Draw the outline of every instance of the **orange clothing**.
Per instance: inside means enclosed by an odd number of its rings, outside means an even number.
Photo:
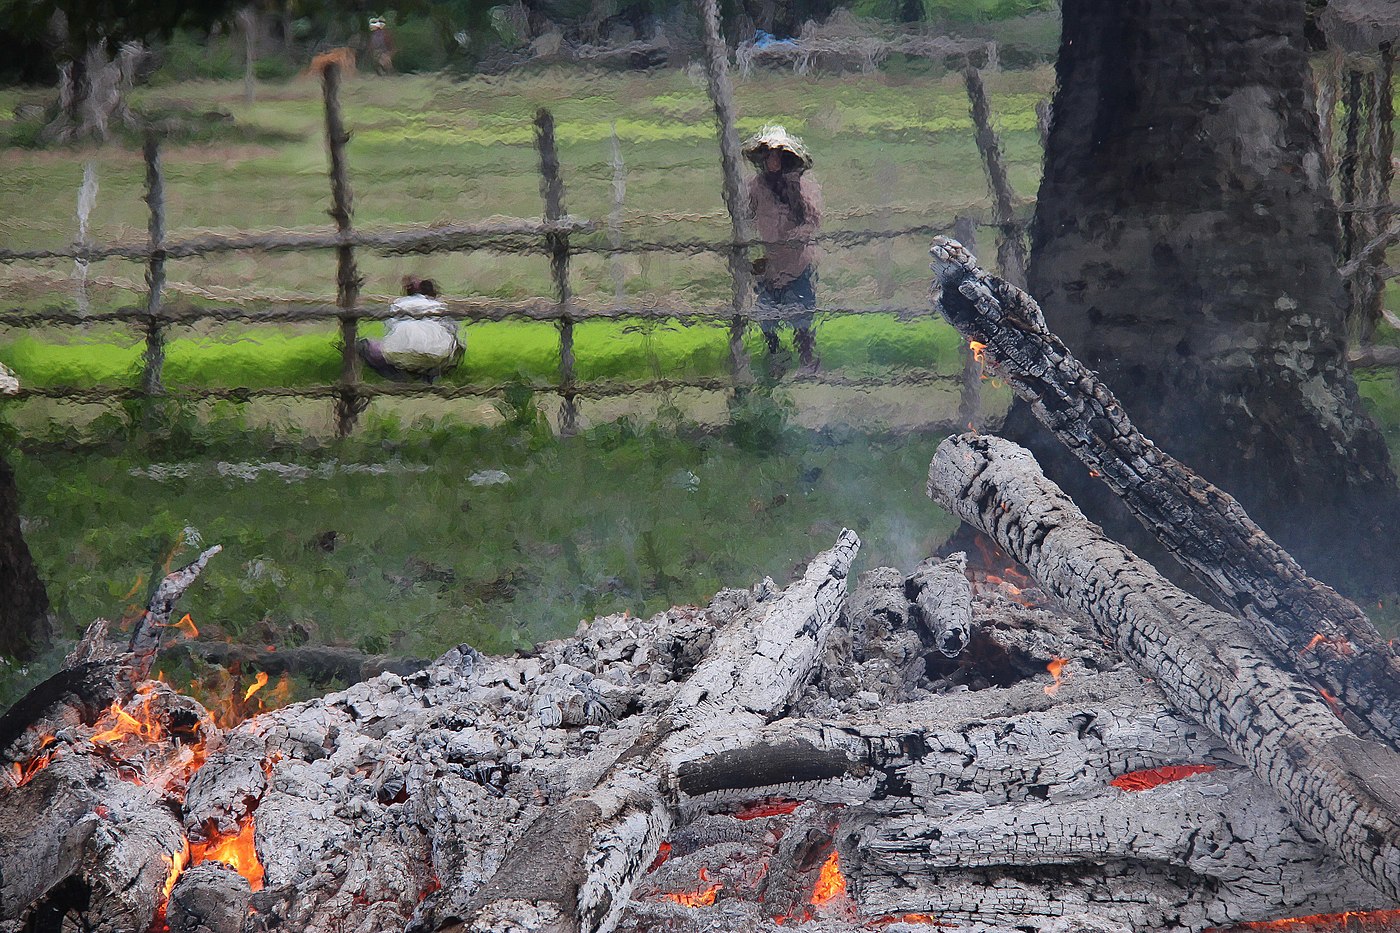
[[[804,212],[802,222],[798,223],[789,207],[780,200],[760,174],[750,178],[748,184],[748,198],[750,214],[754,222],[757,238],[765,242],[765,267],[760,279],[761,283],[772,288],[781,288],[815,265],[820,252],[813,239],[820,227],[823,203],[820,185],[809,173],[804,172],[798,176],[799,190]]]

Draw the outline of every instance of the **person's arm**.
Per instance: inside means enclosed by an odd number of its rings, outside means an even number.
[[[820,229],[824,204],[820,184],[809,175],[805,174],[800,178],[799,191],[803,201],[804,221],[794,227],[791,234],[792,239],[802,241],[810,241]]]

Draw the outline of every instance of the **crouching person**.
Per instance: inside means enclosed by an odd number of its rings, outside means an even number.
[[[383,377],[395,381],[422,380],[430,383],[459,365],[466,346],[459,335],[457,322],[445,315],[447,308],[438,298],[438,290],[433,280],[404,277],[405,296],[394,301],[392,311],[416,316],[394,317],[386,321],[384,338],[378,340],[364,339],[357,342],[358,352],[368,367]],[[420,317],[415,315],[437,312],[444,316]]]

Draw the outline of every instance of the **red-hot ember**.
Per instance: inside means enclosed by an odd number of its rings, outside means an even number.
[[[711,906],[715,903],[718,893],[723,887],[721,882],[710,883],[710,878],[708,870],[702,867],[699,872],[699,880],[708,886],[689,892],[669,893],[662,896],[684,907],[704,907]]]
[[[1158,786],[1216,770],[1215,766],[1203,764],[1165,766],[1126,773],[1117,777],[1110,781],[1111,785],[1125,791],[1136,792],[1147,790]]]
[[[792,813],[802,804],[798,801],[781,801],[766,801],[749,804],[734,814],[735,818],[742,820],[749,820]]]
[[[662,842],[659,847],[657,855],[649,867],[647,871],[652,872],[656,870],[669,859],[672,848],[670,842]]]
[[[1069,659],[1056,656],[1047,665],[1047,669],[1054,679],[1052,684],[1047,685],[1043,689],[1046,694],[1050,696],[1055,696],[1063,681],[1062,670]]]
[[[1388,933],[1400,928],[1400,910],[1351,911],[1266,921],[1247,922],[1228,928],[1213,928],[1205,933],[1242,933],[1258,931],[1276,931],[1286,933],[1297,930],[1318,931],[1334,931],[1340,933]]]

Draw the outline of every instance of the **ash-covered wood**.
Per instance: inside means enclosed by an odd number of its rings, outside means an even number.
[[[909,582],[908,589],[918,610],[916,617],[928,631],[939,651],[948,658],[956,658],[967,645],[971,637],[972,621],[972,595],[971,584],[966,574],[967,564],[966,552],[957,552],[942,560],[929,560],[919,565]]]
[[[1400,749],[1400,658],[1357,606],[1311,576],[1247,515],[1240,503],[1153,444],[1136,429],[1112,392],[1051,333],[1035,300],[1015,286],[982,270],[973,257],[955,241],[938,237],[931,248],[940,310],[966,338],[985,343],[987,357],[1041,422],[1115,492],[1151,533],[1225,604],[1246,618],[1279,664],[1297,670],[1331,694],[1351,716],[1352,727],[1373,733]]]
[[[164,630],[169,625],[175,604],[202,571],[210,558],[222,551],[222,545],[214,545],[200,554],[193,562],[166,575],[156,589],[149,601],[148,606],[133,628],[128,648],[132,656],[131,667],[133,681],[145,680],[159,650]]]
[[[1110,540],[1044,475],[1028,452],[1009,441],[990,436],[964,435],[943,442],[930,465],[929,494],[959,517],[985,533],[1029,569],[1042,585],[1072,612],[1092,621],[1122,655],[1158,682],[1169,700],[1192,719],[1211,728],[1278,796],[1304,830],[1317,835],[1330,850],[1391,899],[1400,899],[1400,755],[1383,743],[1359,738],[1340,721],[1321,694],[1271,662],[1237,619],[1208,606],[1169,583],[1147,563]]]
[[[487,658],[462,645],[415,674],[385,673],[348,689],[218,729],[195,704],[162,685],[140,684],[123,708],[161,734],[97,740],[114,714],[57,704],[19,730],[0,774],[0,933],[54,927],[143,930],[162,909],[170,930],[210,933],[574,929],[641,931],[925,931],[930,919],[966,930],[1200,928],[1210,924],[1394,904],[1285,817],[1280,800],[1217,735],[1185,716],[1089,624],[1026,601],[1036,591],[979,579],[971,598],[972,637],[957,658],[947,658],[915,618],[914,579],[891,567],[849,578],[855,536],[845,536],[795,583],[721,592],[706,608],[677,607],[647,619],[610,615],[521,657]],[[1163,766],[1183,766],[1190,778],[1137,794],[1110,782]]]

